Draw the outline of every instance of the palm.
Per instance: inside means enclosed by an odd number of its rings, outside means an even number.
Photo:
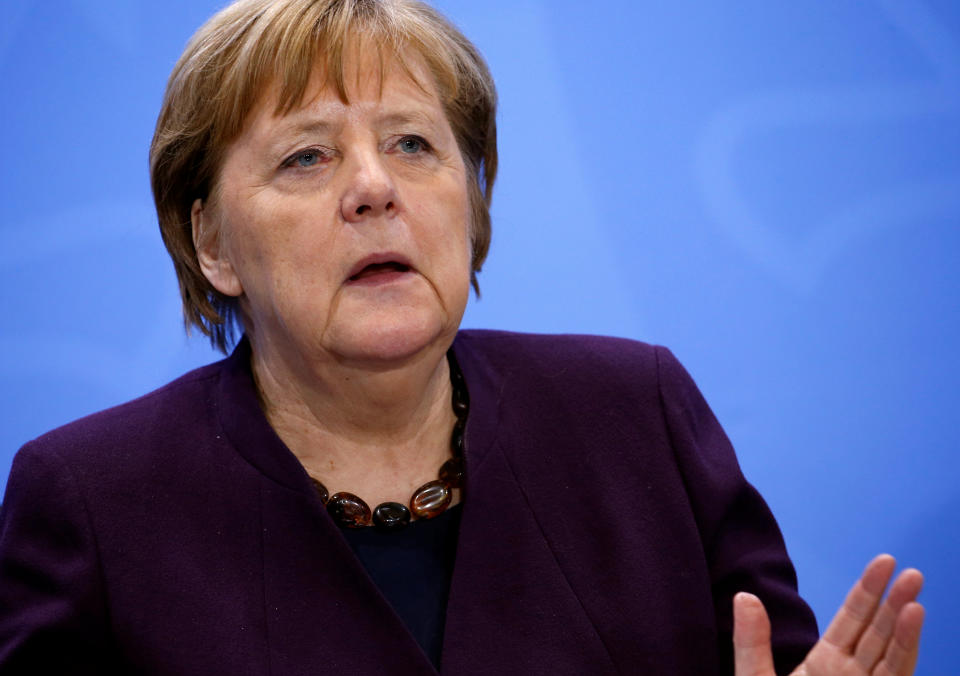
[[[910,568],[900,573],[882,604],[883,593],[896,565],[892,557],[881,555],[872,561],[854,586],[822,637],[791,676],[908,676],[913,673],[924,614],[922,606],[915,601],[924,580],[919,572]],[[736,676],[774,676],[770,639],[770,624],[761,602],[753,595],[741,593],[734,600],[735,629],[734,634]]]

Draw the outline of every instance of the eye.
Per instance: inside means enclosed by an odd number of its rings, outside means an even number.
[[[282,166],[286,168],[308,168],[320,163],[326,157],[321,150],[314,148],[299,151],[283,161]]]
[[[299,153],[295,159],[296,164],[304,167],[313,165],[320,159],[317,153],[308,150],[307,152]]]
[[[406,136],[401,139],[398,144],[398,147],[400,151],[406,154],[416,154],[428,150],[429,147],[426,141],[420,137],[416,136]]]

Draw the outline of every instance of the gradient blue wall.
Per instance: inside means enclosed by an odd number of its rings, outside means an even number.
[[[876,552],[889,551],[927,573],[928,625],[918,674],[953,674],[955,637],[960,626],[958,448],[960,279],[960,6],[952,0],[782,2],[679,0],[670,3],[447,0],[439,4],[485,52],[500,87],[501,169],[495,199],[493,249],[481,279],[483,299],[469,308],[464,325],[544,332],[584,332],[622,335],[669,345],[693,373],[737,447],[744,469],[777,513],[806,595],[824,624],[863,565]],[[0,272],[2,276],[0,482],[20,444],[54,426],[144,392],[215,356],[202,341],[182,335],[175,279],[158,235],[148,189],[147,148],[166,77],[190,33],[222,3],[197,0],[20,0],[5,4],[0,25],[0,148]]]

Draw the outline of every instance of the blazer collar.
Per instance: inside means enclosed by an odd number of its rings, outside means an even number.
[[[221,425],[233,447],[251,464],[270,479],[293,491],[310,494],[313,490],[309,477],[302,465],[270,426],[261,407],[251,368],[251,348],[248,338],[244,336],[227,359],[223,363],[219,386],[219,414]]]

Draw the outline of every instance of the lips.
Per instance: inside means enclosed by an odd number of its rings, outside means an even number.
[[[411,271],[412,267],[408,259],[402,255],[391,253],[378,253],[364,258],[352,267],[347,277],[347,282],[370,281],[380,278],[391,278]]]

